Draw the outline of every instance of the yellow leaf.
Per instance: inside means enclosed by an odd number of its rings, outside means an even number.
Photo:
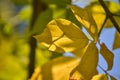
[[[94,77],[90,80],[108,80],[108,78],[107,74],[100,74],[93,76]]]
[[[71,77],[71,79],[82,80],[90,80],[92,77],[93,76],[97,74],[97,69],[96,69],[98,62],[98,50],[95,45],[95,43],[91,42],[93,43],[90,43],[86,51],[81,59],[81,60],[78,66],[72,71],[70,79]]]
[[[97,2],[95,2],[85,7],[86,8],[88,8],[91,12],[94,19],[97,25],[98,29],[98,32],[100,30],[101,26],[102,26],[106,16],[104,10],[101,5]]]
[[[106,16],[106,14],[103,8],[99,2],[92,2],[91,4],[85,7],[85,8],[89,8],[89,10],[90,10],[95,21],[97,25],[98,29],[98,31],[99,31],[103,24]],[[120,5],[115,2],[113,2],[105,1],[106,5],[110,11],[114,14],[119,14],[120,9]],[[108,19],[105,24],[104,26],[107,27],[112,27],[113,26],[112,22]],[[120,25],[119,20],[120,22],[120,18],[118,16],[114,16],[115,19],[118,24]]]
[[[32,75],[32,77],[28,80],[42,80],[42,75],[40,74],[41,72],[41,67],[37,67]]]
[[[108,49],[104,43],[100,44],[101,47],[100,52],[101,54],[105,59],[108,65],[108,69],[106,70],[111,70],[113,65],[114,54]]]
[[[98,31],[97,26],[93,18],[91,12],[87,9],[89,8],[86,8],[84,9],[77,6],[73,6],[71,5],[70,7],[72,10],[75,16],[81,24],[85,27],[88,32],[92,37],[94,40],[95,38],[95,42],[97,39],[97,35]]]
[[[83,51],[83,50],[88,43],[88,39],[80,29],[80,28],[76,26],[76,25],[69,21],[64,19],[55,19],[57,20],[52,20],[47,26],[43,33],[40,35],[35,36],[36,39],[42,44],[47,47],[48,47],[49,50],[58,52],[62,53],[67,52],[72,52],[76,54],[77,56],[81,56]],[[77,52],[78,50],[79,52],[79,53]]]
[[[67,57],[58,57],[60,58],[56,58],[43,65],[40,69],[40,67],[35,70],[35,72],[30,80],[69,80],[69,75],[72,69],[73,70],[78,64],[79,60],[77,58]]]
[[[120,33],[118,32],[116,32],[114,40],[113,49],[115,49],[120,48]]]
[[[113,13],[117,13],[118,11],[118,14],[120,10],[120,6],[119,3],[111,1],[112,2],[108,1],[108,3],[106,0],[106,4],[111,12]]]

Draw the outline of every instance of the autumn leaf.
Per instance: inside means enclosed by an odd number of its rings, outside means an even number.
[[[91,12],[94,19],[97,25],[98,29],[98,32],[100,30],[105,20],[106,16],[106,14],[103,8],[99,2],[92,2],[91,4],[86,6],[85,8],[88,8]],[[106,5],[110,11],[114,14],[119,14],[120,9],[120,5],[115,2],[103,1],[107,4]],[[104,27],[109,28],[109,27],[113,27],[113,25],[111,21],[109,20],[111,19],[107,19],[105,24]],[[120,25],[119,21],[120,19],[118,16],[114,16],[115,19],[118,24]]]
[[[108,65],[108,69],[106,70],[111,70],[113,65],[114,54],[108,49],[104,43],[100,44],[101,47],[100,52],[102,56],[103,56],[106,61]]]
[[[90,80],[108,80],[108,78],[107,74],[100,74],[93,76],[94,77]]]
[[[88,43],[88,39],[80,29],[80,28],[76,26],[76,25],[69,21],[64,19],[55,19],[57,20],[52,20],[47,26],[43,33],[40,35],[35,36],[35,37],[39,42],[45,46],[51,51],[59,52],[61,53],[68,52],[72,52],[78,56],[81,56],[83,53],[84,48],[85,48]]]
[[[120,48],[120,33],[116,31],[114,41],[113,46],[113,50],[119,48]]]
[[[93,76],[97,74],[97,69],[96,69],[98,62],[98,49],[96,47],[94,42],[91,42],[88,47],[80,61],[79,65],[72,71],[70,79],[83,80],[90,80]]]
[[[97,26],[94,20],[90,11],[86,8],[84,9],[80,7],[76,6],[74,6],[70,5],[70,7],[78,21],[85,27],[88,32],[96,42],[97,38],[97,35],[98,31]]]
[[[97,25],[98,29],[98,32],[100,30],[103,24],[106,17],[105,12],[101,5],[99,4],[101,3],[95,2],[91,3],[91,4],[86,6],[85,8],[89,9],[90,10],[95,21]]]
[[[34,71],[34,72],[29,80],[42,80],[41,69],[41,67],[37,67]]]
[[[77,58],[69,57],[58,57],[60,58],[56,58],[43,65],[42,67],[38,67],[35,71],[35,73],[33,75],[30,80],[69,80],[69,75],[72,69],[73,70],[78,64],[79,60]]]

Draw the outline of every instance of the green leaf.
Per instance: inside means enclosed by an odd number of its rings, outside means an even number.
[[[23,7],[19,13],[18,16],[19,17],[21,21],[27,20],[31,20],[30,19],[32,12],[32,7],[30,5],[26,5],[28,6]]]
[[[96,68],[98,64],[98,49],[96,47],[94,42],[93,42],[89,44],[88,47],[80,61],[79,65],[72,71],[71,75],[71,79],[80,80],[90,80],[93,76],[97,74],[97,69]]]
[[[111,70],[113,66],[114,54],[108,49],[104,43],[100,44],[101,47],[100,50],[101,55],[103,56],[106,61],[108,65],[108,69],[106,70]]]
[[[73,70],[78,64],[79,60],[77,58],[67,57],[58,57],[60,58],[56,58],[43,65],[40,69],[40,67],[36,69],[31,79],[29,80],[69,80],[69,75],[72,69]]]
[[[73,13],[70,9],[66,9],[66,19],[74,23],[79,27],[81,28],[82,26],[76,18]]]
[[[90,80],[108,80],[108,78],[107,74],[100,74],[93,76],[94,77]]]
[[[36,54],[35,58],[36,62],[35,66],[39,66],[45,64],[47,61],[48,63],[48,59],[49,61],[52,55],[53,54],[49,51],[48,50],[45,46],[41,45],[39,45],[38,47],[37,45],[35,56]]]
[[[72,10],[75,16],[80,23],[85,27],[88,32],[96,42],[97,38],[97,35],[98,31],[97,26],[94,20],[90,11],[89,9],[88,11],[88,8],[83,9],[83,8],[76,6],[74,6],[70,5],[70,7]]]
[[[72,52],[78,56],[81,56],[83,53],[84,48],[85,48],[88,43],[88,39],[80,29],[80,28],[76,26],[76,25],[69,21],[64,19],[55,19],[57,20],[52,20],[47,26],[43,33],[40,35],[35,36],[35,37],[39,42],[45,46],[51,51],[59,52],[61,53],[68,52]]]
[[[113,50],[119,48],[120,48],[120,42],[119,44],[120,40],[120,33],[116,31],[114,40],[113,49]]]
[[[32,32],[34,34],[38,34],[42,33],[46,26],[49,22],[51,19],[52,21],[52,16],[53,18],[52,14],[52,10],[50,9],[48,9],[46,10],[39,14],[39,15],[35,23],[34,28]]]
[[[66,8],[62,8],[55,6],[56,7],[52,8],[53,12],[53,19],[61,18],[65,18]]]
[[[28,62],[28,57],[26,57],[27,53],[29,53],[29,49],[28,49],[29,47],[27,43],[18,45],[15,43],[21,41],[20,39],[18,40],[16,40],[15,36],[13,37],[14,36],[5,39],[3,36],[0,36],[0,61],[1,59],[0,66],[0,79],[3,80],[10,80],[8,79],[13,80],[24,80],[27,75],[24,73],[26,72],[24,68],[28,67],[26,65]],[[24,56],[24,61],[20,58],[23,56]],[[20,49],[21,46],[19,45],[22,45],[22,49]],[[21,56],[21,54],[24,54],[24,55]],[[21,53],[20,56],[19,53],[20,53]],[[18,54],[19,56],[18,58]]]

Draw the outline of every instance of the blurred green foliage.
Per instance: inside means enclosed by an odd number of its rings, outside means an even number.
[[[25,80],[27,78],[28,74],[27,72],[28,72],[29,54],[30,50],[28,42],[28,38],[26,34],[27,30],[29,27],[29,25],[31,17],[32,12],[31,1],[29,0],[0,0],[0,62],[0,80]],[[44,64],[46,62],[47,62],[51,55],[51,53],[45,48],[41,46],[38,46],[36,49],[36,66]],[[42,54],[43,53],[45,54]]]
[[[66,0],[62,0],[62,4],[60,0],[51,1],[47,0],[42,0],[44,3],[48,5],[48,8],[44,11],[39,14],[39,16],[34,25],[33,31],[29,33],[28,31],[30,23],[33,10],[31,9],[33,9],[31,3],[32,5],[32,0],[0,0],[0,62],[0,80],[24,80],[27,78],[28,74],[29,55],[30,51],[30,47],[28,43],[29,38],[28,36],[35,33],[37,34],[41,33],[44,29],[47,23],[54,18],[68,18],[67,15],[68,14],[66,6],[67,4],[71,4],[71,1]],[[50,59],[52,59],[59,56],[62,56],[61,52],[57,54],[49,51],[44,47],[38,44],[37,48],[36,49],[36,63],[35,61],[36,65],[34,66],[42,65],[48,61]]]

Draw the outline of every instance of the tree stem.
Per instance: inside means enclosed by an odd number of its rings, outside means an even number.
[[[34,25],[40,13],[46,9],[47,8],[45,4],[40,0],[32,0],[33,14],[32,12],[31,20],[29,28],[29,32],[31,33],[34,27]],[[33,34],[31,34],[29,40],[30,49],[29,60],[28,69],[29,67],[28,74],[28,79],[31,77],[34,71],[35,63],[35,58],[36,50],[35,52],[36,46],[36,41],[33,37]]]

